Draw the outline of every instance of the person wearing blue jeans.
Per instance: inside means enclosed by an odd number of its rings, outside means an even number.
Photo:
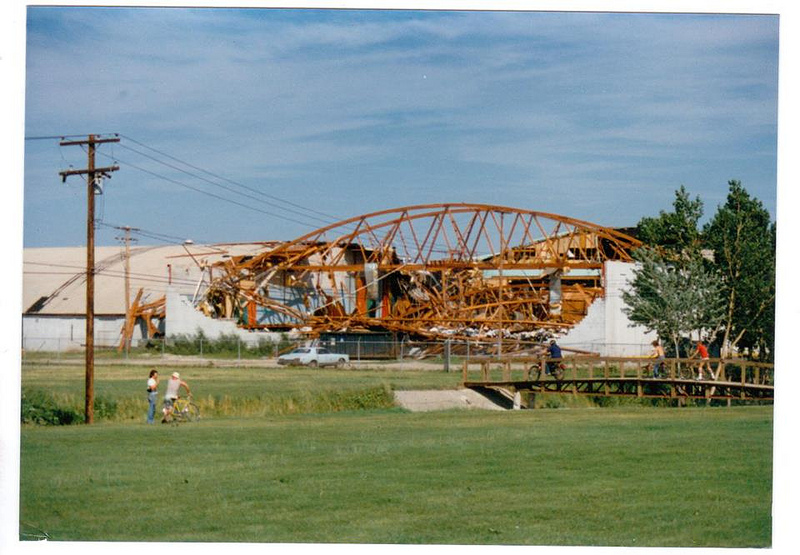
[[[148,410],[147,421],[148,424],[154,424],[154,420],[158,391],[158,373],[156,369],[151,369],[147,383],[147,390],[149,406]]]

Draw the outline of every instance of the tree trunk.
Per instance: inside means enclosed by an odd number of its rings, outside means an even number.
[[[729,347],[728,343],[732,328],[732,321],[735,302],[735,290],[731,287],[728,304],[728,308],[723,339],[720,349],[722,358],[728,358],[732,346]]]

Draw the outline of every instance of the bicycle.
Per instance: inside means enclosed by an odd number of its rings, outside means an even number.
[[[550,375],[559,382],[563,379],[566,367],[559,359],[553,359],[548,361],[544,361],[535,364],[530,367],[530,372],[536,374],[535,380],[538,381],[541,379],[543,373],[546,375]]]
[[[169,421],[177,423],[182,422],[194,422],[200,419],[200,408],[192,401],[191,395],[187,398],[179,398],[174,400],[172,409]]]

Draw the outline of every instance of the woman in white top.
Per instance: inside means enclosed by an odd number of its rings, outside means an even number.
[[[157,398],[158,383],[159,383],[157,370],[151,369],[147,383],[147,390],[149,406],[148,410],[147,421],[148,424],[153,424],[154,420]]]

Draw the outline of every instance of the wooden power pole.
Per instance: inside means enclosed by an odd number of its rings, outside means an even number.
[[[130,245],[131,241],[136,241],[136,238],[132,239],[130,235],[131,230],[140,231],[136,228],[132,228],[129,226],[115,228],[125,232],[125,237],[116,237],[116,239],[124,241],[125,247],[125,256],[124,260],[125,264],[125,285],[124,289],[125,301],[125,319],[126,325],[122,328],[127,331],[127,326],[131,316],[130,311]],[[125,343],[126,356],[130,346],[130,338],[126,335],[123,339]]]
[[[70,170],[59,172],[64,183],[69,175],[87,175],[87,189],[87,274],[86,301],[86,340],[85,363],[85,421],[88,425],[94,422],[94,270],[94,257],[95,253],[94,236],[95,187],[99,185],[99,179],[103,177],[110,177],[110,173],[119,169],[117,165],[99,168],[95,166],[95,155],[96,145],[103,143],[119,142],[119,137],[103,138],[96,135],[90,134],[86,140],[68,141],[62,140],[60,146],[86,145],[88,156],[87,168],[80,170]]]

